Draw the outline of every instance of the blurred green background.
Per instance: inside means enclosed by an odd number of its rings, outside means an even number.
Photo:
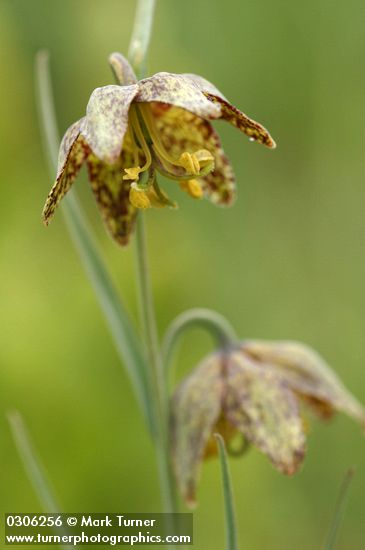
[[[183,2],[159,0],[150,55],[150,71],[195,72],[214,82],[233,103],[268,127],[279,145],[275,152],[251,143],[241,134],[224,123],[216,124],[237,173],[239,192],[235,208],[225,210],[178,195],[180,210],[148,212],[148,239],[160,333],[174,316],[190,306],[212,307],[229,317],[241,337],[301,340],[318,349],[361,401],[365,402],[365,219],[364,215],[365,129],[365,8],[362,0],[293,2],[261,0],[200,0]],[[1,112],[0,139],[1,175],[0,230],[0,315],[1,410],[0,423],[1,507],[3,511],[38,511],[41,507],[24,473],[5,419],[7,409],[20,409],[65,512],[118,512],[159,511],[159,500],[153,449],[144,431],[143,423],[95,298],[72,245],[60,212],[47,231],[40,222],[40,213],[51,183],[44,158],[35,104],[33,67],[36,50],[46,47],[50,51],[56,104],[61,132],[82,115],[92,89],[113,82],[106,60],[111,51],[127,52],[135,5],[134,0],[0,0]],[[358,550],[365,547],[365,446],[360,427],[341,415],[328,425],[312,420],[307,457],[303,470],[292,479],[282,477],[256,449],[243,458],[231,461],[242,548],[257,550],[312,550],[321,547],[345,470],[350,464],[358,467],[337,549]],[[224,548],[224,531],[218,461],[212,461],[204,465],[195,520],[195,547],[200,550]],[[113,276],[133,317],[137,319],[133,247],[120,251],[105,234],[84,174],[75,185],[104,251]],[[185,337],[177,370],[181,378],[212,346],[207,335],[197,332]]]

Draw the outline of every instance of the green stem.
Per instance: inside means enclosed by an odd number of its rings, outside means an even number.
[[[172,512],[176,511],[175,487],[172,472],[169,438],[169,404],[167,384],[166,384],[160,350],[148,263],[148,258],[144,215],[140,211],[137,218],[136,237],[136,261],[138,276],[138,284],[139,300],[145,344],[147,348],[149,363],[152,374],[153,391],[150,396],[153,403],[158,424],[158,436],[155,441],[162,500],[165,512]],[[142,79],[145,75],[146,60],[152,29],[155,0],[138,0],[134,26],[129,48],[128,57],[138,77]]]
[[[220,434],[214,434],[216,439],[219,451],[221,468],[223,490],[226,526],[226,550],[238,550],[238,546],[237,531],[235,515],[232,487],[231,479],[228,464],[227,454],[226,452],[224,440]]]
[[[174,512],[175,504],[174,485],[171,472],[169,445],[168,422],[169,417],[168,396],[159,346],[156,321],[148,263],[145,223],[143,213],[139,211],[137,220],[136,235],[136,263],[138,278],[139,301],[144,337],[148,353],[149,364],[151,369],[154,391],[151,395],[156,411],[156,415],[159,422],[159,432],[156,444],[156,448],[162,495],[165,512]]]
[[[146,59],[151,36],[154,13],[156,1],[154,0],[138,0],[132,35],[130,42],[128,54],[128,59],[136,71],[136,73],[141,79],[146,67]]]
[[[164,391],[163,374],[163,370],[159,347],[155,310],[153,301],[151,283],[148,262],[148,258],[145,223],[143,212],[138,212],[136,231],[136,250],[140,311],[145,339],[148,352],[149,365],[153,367],[153,376],[155,381],[154,385],[160,400],[162,399]]]

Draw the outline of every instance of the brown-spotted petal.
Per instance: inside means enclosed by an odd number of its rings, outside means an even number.
[[[227,121],[244,133],[253,141],[256,141],[270,148],[275,148],[276,144],[268,131],[262,125],[250,118],[245,114],[227,101],[216,95],[214,95],[208,92],[204,92],[206,97],[215,104],[221,105],[221,118]]]
[[[291,475],[297,471],[305,455],[305,437],[296,396],[292,392],[285,384],[282,379],[269,370],[256,365],[241,353],[237,351],[231,354],[227,376],[227,391],[224,405],[225,417],[253,444],[269,457],[275,467],[284,474]]]
[[[160,72],[139,82],[139,89],[138,94],[134,100],[138,102],[159,102],[164,103],[185,109],[201,117],[211,119],[218,119],[221,115],[221,107],[208,99],[192,81],[182,75],[164,72]]]
[[[121,54],[117,52],[113,52],[109,57],[109,63],[112,69],[116,79],[120,85],[129,85],[137,83],[137,78],[132,67],[127,59]]]
[[[214,170],[201,179],[207,197],[215,204],[222,206],[227,206],[232,204],[235,198],[236,186],[236,182],[234,172],[232,166],[221,145],[220,139],[216,131],[211,126],[211,132],[206,147],[213,152],[215,164]]]
[[[160,103],[152,102],[150,106],[157,128],[160,137],[165,148],[171,157],[178,159],[184,152],[193,153],[199,150],[208,150],[214,158],[214,170],[206,176],[200,179],[205,194],[214,204],[228,205],[233,201],[235,190],[235,180],[232,167],[222,148],[219,137],[209,122],[184,109]],[[176,177],[182,176],[185,172],[180,168],[169,167]]]
[[[215,355],[208,358],[179,386],[172,399],[171,406],[171,435],[174,470],[178,486],[187,504],[194,505],[196,489],[200,472],[200,467],[209,438],[221,412],[222,385],[221,368],[219,356]]]
[[[188,79],[197,86],[204,95],[211,101],[221,107],[221,118],[229,122],[247,135],[251,139],[272,148],[276,148],[276,144],[267,130],[262,125],[250,118],[230,103],[225,97],[212,83],[200,76],[192,74],[184,74],[183,76]]]
[[[329,413],[330,409],[342,411],[365,425],[365,409],[346,388],[336,374],[314,350],[302,343],[286,341],[280,342],[246,341],[242,349],[257,361],[267,364],[277,371],[297,393],[305,397],[309,404],[313,405],[322,416],[326,416],[325,412]]]
[[[138,84],[127,86],[110,85],[95,89],[92,94],[88,103],[85,122],[85,126],[82,130],[81,133],[91,148],[96,157],[111,164],[115,163],[120,155],[124,138],[128,125],[128,115],[130,106],[138,91]]]
[[[76,177],[89,151],[88,147],[80,132],[84,126],[85,119],[83,118],[69,127],[64,136],[61,142],[59,152],[58,166],[56,180],[48,196],[42,213],[43,221],[48,224],[58,204],[70,188]]]
[[[111,236],[118,244],[123,246],[127,244],[134,227],[137,211],[130,202],[129,196],[131,181],[123,178],[124,173],[124,169],[133,165],[133,154],[126,136],[125,145],[121,155],[115,164],[108,164],[101,161],[93,154],[89,155],[87,162],[90,183],[100,211],[106,226]]]

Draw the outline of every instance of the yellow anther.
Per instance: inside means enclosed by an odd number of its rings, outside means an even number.
[[[183,153],[182,153],[179,159],[179,164],[185,169],[188,174],[198,174],[200,170],[199,162],[196,162],[196,161],[191,153],[185,152]]]
[[[199,164],[199,168],[203,167],[215,160],[214,159],[213,155],[207,150],[205,148],[194,153],[194,157],[195,157]]]
[[[200,173],[201,169],[205,167],[214,162],[214,158],[212,154],[208,150],[202,149],[194,153],[190,153],[186,152],[182,153],[179,159],[179,164],[185,169],[188,174],[192,174],[197,175]]]
[[[194,167],[194,174],[199,174],[200,170],[200,164],[198,159],[195,154],[192,154],[192,159]]]
[[[194,179],[189,180],[181,181],[180,182],[180,188],[186,192],[193,198],[198,199],[202,198],[203,194],[203,190],[201,185],[198,180]]]
[[[140,209],[147,209],[151,207],[151,202],[145,191],[143,190],[138,189],[136,186],[132,185],[129,194],[129,199],[131,203],[135,208]]]
[[[132,180],[137,181],[139,177],[139,175],[142,170],[139,166],[135,166],[137,167],[133,167],[124,169],[125,173],[123,176],[123,180]]]

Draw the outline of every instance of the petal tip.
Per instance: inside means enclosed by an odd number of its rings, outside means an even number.
[[[196,498],[195,493],[189,492],[184,497],[184,501],[187,507],[192,510],[197,508],[197,502]]]
[[[277,144],[276,143],[271,137],[270,135],[267,145],[267,146],[272,149],[276,149],[277,148]]]

